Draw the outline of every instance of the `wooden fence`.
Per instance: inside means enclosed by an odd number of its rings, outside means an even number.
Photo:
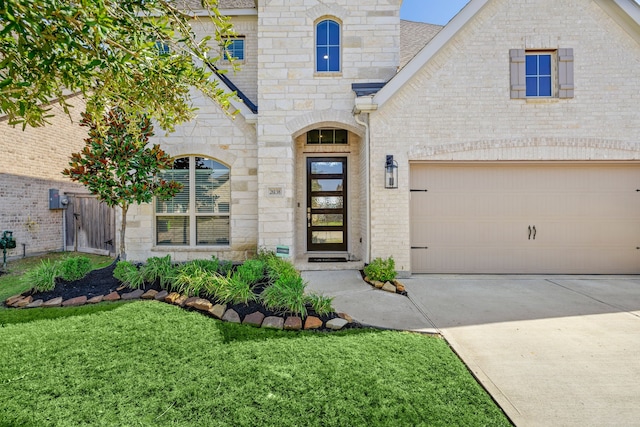
[[[69,204],[65,212],[66,250],[104,255],[114,255],[116,251],[115,209],[109,207],[94,196],[89,194],[73,193],[65,193],[69,198]]]

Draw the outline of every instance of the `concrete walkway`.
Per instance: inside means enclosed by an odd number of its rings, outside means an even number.
[[[410,298],[374,290],[362,282],[358,271],[337,272],[303,272],[310,290],[335,297],[334,307],[349,314],[362,323],[380,327],[441,333],[517,426],[640,426],[640,276],[491,276],[419,275],[403,280]]]

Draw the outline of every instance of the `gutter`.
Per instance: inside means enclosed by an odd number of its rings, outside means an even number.
[[[370,128],[369,123],[370,117],[370,113],[377,110],[377,104],[373,104],[373,96],[358,96],[355,101],[355,106],[353,110],[354,119],[357,123],[365,128],[365,155],[366,163],[365,167],[367,171],[365,175],[366,197],[366,239],[367,243],[364,263],[369,263],[371,259],[371,209],[370,166],[371,162],[370,145]],[[366,121],[361,120],[359,114],[366,114]]]

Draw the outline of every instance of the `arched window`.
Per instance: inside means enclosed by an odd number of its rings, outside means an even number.
[[[211,245],[228,245],[230,233],[230,168],[212,159],[194,156],[175,158],[172,170],[163,171],[163,179],[177,181],[184,185],[181,192],[168,201],[156,199],[156,245],[165,245],[194,246]]]
[[[341,59],[340,38],[340,24],[335,21],[327,19],[319,22],[316,26],[316,72],[339,72]]]

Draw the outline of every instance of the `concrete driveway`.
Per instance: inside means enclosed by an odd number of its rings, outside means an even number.
[[[640,276],[507,276],[416,275],[404,281],[413,303],[443,335],[517,426],[640,426]]]

